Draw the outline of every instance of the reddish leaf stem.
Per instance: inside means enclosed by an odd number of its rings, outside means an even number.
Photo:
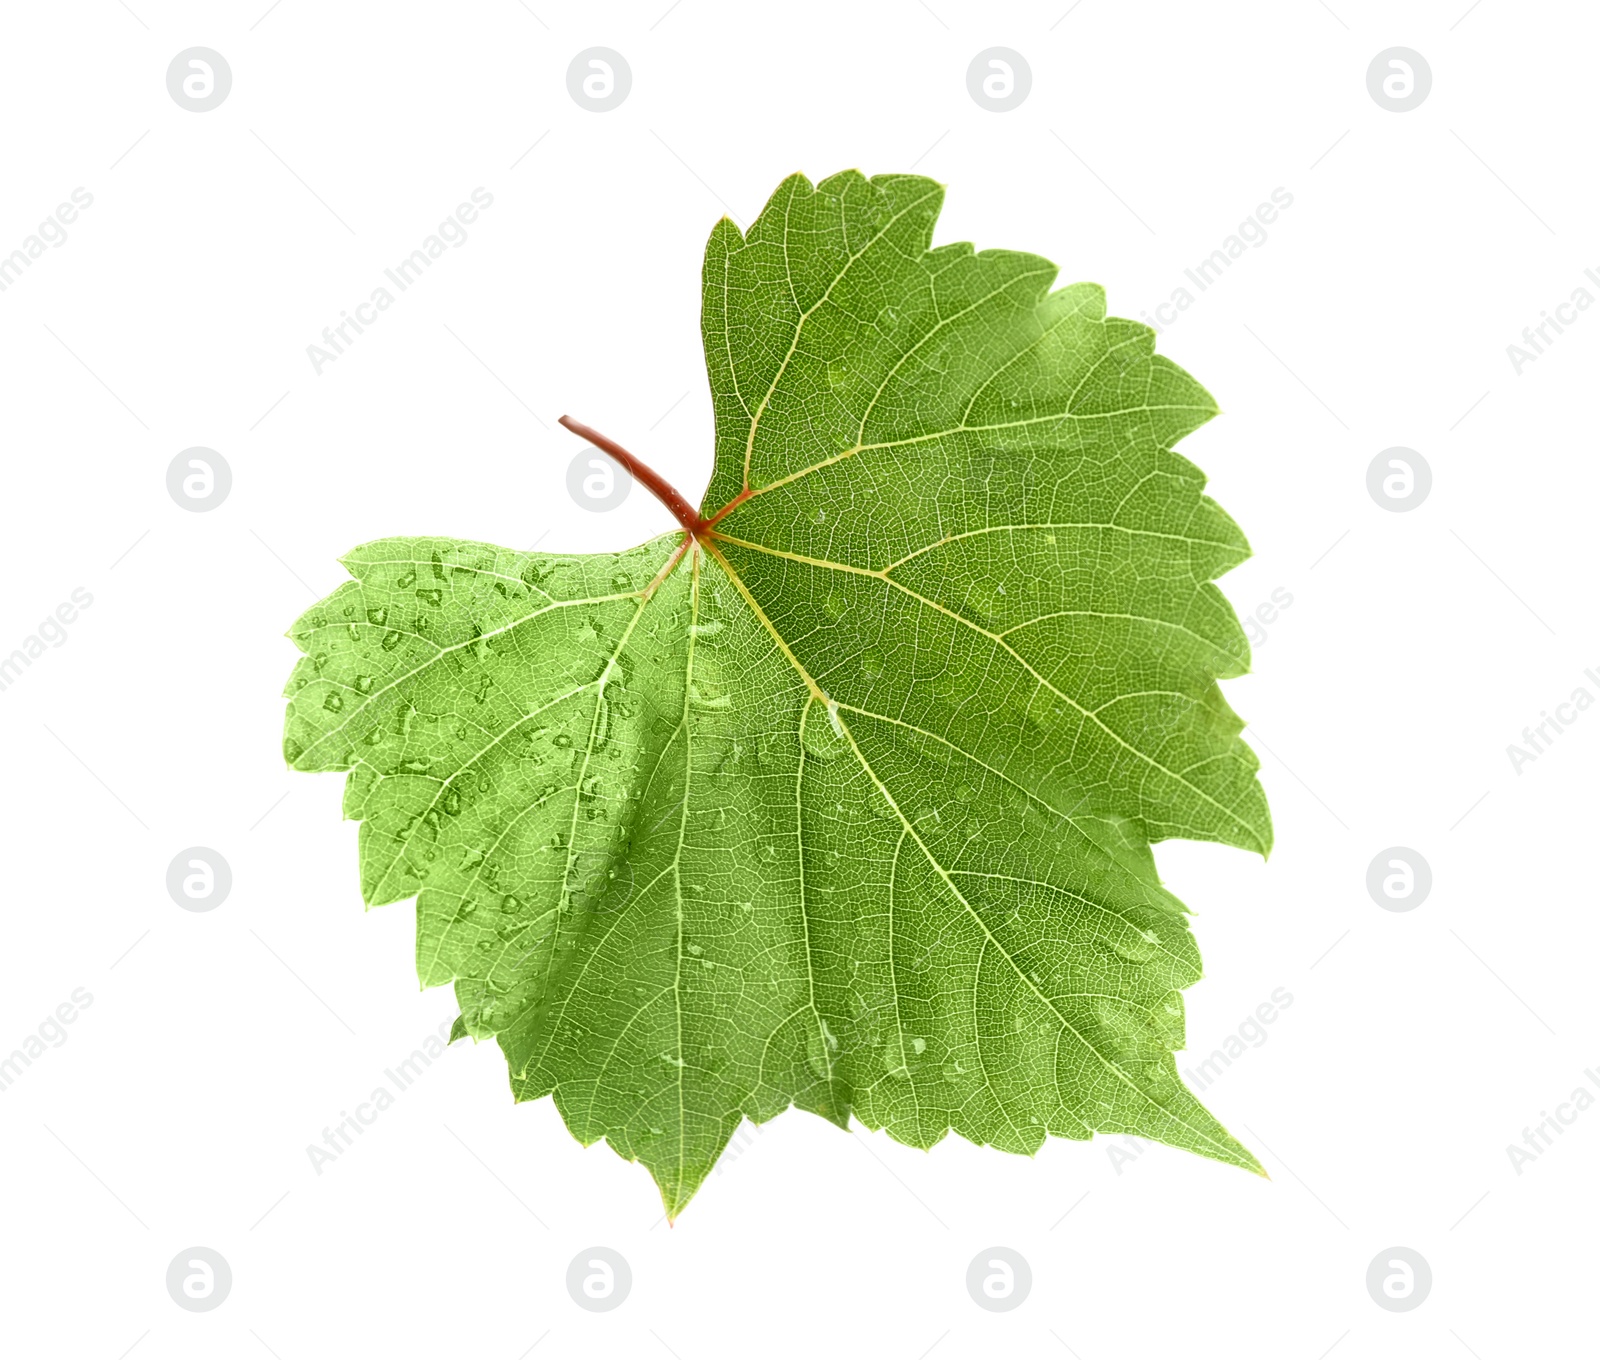
[[[722,508],[709,517],[704,519],[704,526],[707,531],[713,530],[715,526],[721,519],[748,499],[754,494],[751,488],[746,487]]]
[[[563,414],[558,423],[603,451],[625,467],[635,479],[645,485],[674,516],[691,536],[697,537],[708,528],[708,523],[671,484],[641,460],[613,440],[587,425]]]

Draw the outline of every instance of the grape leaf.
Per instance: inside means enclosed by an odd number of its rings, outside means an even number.
[[[952,1130],[975,1142],[1032,1154],[1047,1135],[1136,1134],[1253,1170],[1261,1167],[1177,1079],[1185,988],[1201,975],[1183,905],[1160,886],[1150,843],[1176,835],[1268,852],[1271,826],[1254,759],[1216,682],[1244,671],[1248,643],[1213,579],[1248,556],[1247,542],[1172,445],[1216,413],[1208,393],[1155,350],[1150,329],[1107,316],[1099,286],[1050,287],[1057,269],[1038,255],[929,243],[943,190],[927,178],[787,179],[745,236],[726,218],[713,229],[704,262],[702,331],[715,415],[715,465],[701,514],[621,447],[573,422],[656,492],[684,527],[624,553],[561,557],[439,537],[381,539],[342,559],[353,578],[306,613],[290,633],[304,653],[289,682],[284,754],[295,770],[348,772],[344,814],[360,820],[360,888],[369,905],[417,897],[417,965],[424,986],[453,983],[462,1009],[455,1033],[500,1042],[518,1101],[552,1095],[571,1133],[647,1165],[672,1216],[694,1195],[741,1120],[765,1121],[792,1105],[928,1148]]]

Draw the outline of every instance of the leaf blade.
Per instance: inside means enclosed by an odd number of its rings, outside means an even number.
[[[792,1105],[927,1148],[953,1130],[972,1141],[1030,1153],[1048,1136],[1137,1133],[1259,1172],[1259,1165],[1177,1080],[1184,990],[1201,975],[1182,905],[1160,886],[1150,845],[1174,834],[1268,851],[1272,833],[1252,754],[1216,681],[1244,671],[1249,647],[1214,579],[1249,555],[1248,543],[1172,445],[1217,412],[1209,393],[1155,351],[1149,330],[1108,316],[1096,285],[1050,289],[1056,267],[1034,254],[929,245],[943,188],[924,178],[845,173],[819,183],[789,178],[746,234],[724,219],[706,247],[702,333],[716,419],[716,461],[698,543],[674,533],[624,554],[565,559],[443,539],[380,540],[345,559],[354,578],[297,623],[285,751],[295,768],[348,770],[346,814],[361,819],[362,892],[371,903],[418,895],[418,974],[457,987],[461,1033],[500,1042],[519,1101],[551,1095],[573,1135],[646,1164],[674,1216],[702,1185],[741,1120],[764,1121]]]

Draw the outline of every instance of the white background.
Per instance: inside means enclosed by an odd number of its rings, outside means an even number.
[[[1505,349],[1600,267],[1592,130],[1600,16],[1581,4],[1268,0],[1239,5],[923,3],[342,4],[85,0],[4,7],[0,254],[16,249],[77,185],[95,202],[0,298],[7,586],[0,598],[0,655],[81,586],[94,604],[0,696],[7,860],[0,1055],[82,987],[94,1001],[1,1096],[0,1351],[33,1357],[629,1356],[1138,1357],[1518,1357],[1591,1352],[1598,1111],[1584,1113],[1519,1174],[1506,1151],[1600,1065],[1593,1005],[1596,710],[1516,773],[1506,747],[1600,668],[1593,606],[1597,309],[1516,374]],[[455,1009],[448,991],[416,990],[410,905],[362,912],[340,777],[289,775],[278,752],[290,621],[344,578],[337,556],[370,537],[423,532],[564,550],[620,549],[671,525],[641,489],[607,516],[567,499],[565,411],[627,442],[696,499],[710,472],[710,417],[696,319],[703,239],[724,210],[747,224],[785,174],[927,172],[950,186],[936,238],[1041,252],[1139,318],[1281,185],[1294,205],[1159,341],[1216,394],[1225,414],[1183,444],[1257,551],[1222,584],[1241,613],[1288,592],[1247,677],[1225,686],[1260,754],[1278,836],[1270,863],[1218,846],[1158,846],[1166,881],[1191,907],[1209,975],[1188,993],[1191,1066],[1281,986],[1294,1001],[1203,1098],[1271,1170],[1270,1182],[1166,1148],[1054,1141],[1033,1161],[950,1141],[928,1154],[794,1112],[746,1132],[672,1229],[644,1170],[570,1139],[549,1101],[514,1107],[497,1048],[457,1044],[319,1176],[306,1151]],[[479,185],[495,197],[468,236],[319,376],[305,351]],[[212,913],[180,912],[165,889],[167,863],[188,845],[214,846],[233,867],[232,895]],[[633,1292],[615,1312],[587,1313],[566,1292],[568,1261],[596,1243],[628,1258]],[[1027,1257],[1033,1293],[1004,1315],[977,1308],[963,1284],[969,1261],[994,1244]],[[163,1284],[169,1260],[194,1244],[222,1253],[235,1282],[215,1312],[182,1311]],[[195,444],[221,452],[234,484],[220,509],[187,514],[166,493],[168,462]],[[1432,895],[1406,914],[1379,910],[1364,886],[1369,861],[1398,844],[1432,864]],[[174,54],[203,44],[228,58],[234,87],[214,112],[179,109],[164,84]],[[634,87],[614,113],[587,112],[566,91],[568,61],[596,44],[626,56]],[[1425,54],[1434,87],[1415,112],[1386,112],[1367,93],[1368,62],[1396,44]],[[1398,1244],[1428,1259],[1433,1293],[1415,1312],[1385,1312],[1367,1294],[1368,1262]],[[1367,464],[1394,444],[1425,456],[1434,488],[1419,510],[1388,513],[1366,491]],[[972,56],[1000,44],[1026,56],[1034,86],[1013,113],[981,109],[965,87]]]

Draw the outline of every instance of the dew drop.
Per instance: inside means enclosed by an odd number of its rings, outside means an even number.
[[[1148,930],[1132,934],[1119,934],[1110,941],[1111,947],[1117,955],[1128,962],[1135,964],[1143,964],[1155,955],[1159,937]]]
[[[809,755],[819,760],[825,761],[833,759],[848,749],[842,728],[838,721],[836,701],[828,700],[827,705],[827,721],[823,721],[823,715],[813,710],[808,710],[802,723],[802,745]]]
[[[706,710],[718,710],[727,709],[732,706],[732,696],[727,694],[715,696],[708,696],[702,693],[697,686],[691,684],[689,697],[692,706]]]

